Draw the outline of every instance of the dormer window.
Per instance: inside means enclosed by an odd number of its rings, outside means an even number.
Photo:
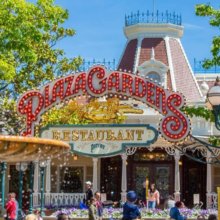
[[[154,49],[152,47],[151,58],[151,59],[142,63],[141,65],[137,67],[138,73],[142,77],[151,79],[154,81],[155,81],[166,88],[167,88],[167,72],[169,69],[170,68],[160,61],[155,59]]]
[[[151,71],[153,72],[149,72],[146,76],[147,77],[150,79],[152,79],[152,80],[157,82],[161,82],[161,78],[159,74],[157,72]]]

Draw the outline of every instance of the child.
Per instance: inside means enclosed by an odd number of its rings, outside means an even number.
[[[37,220],[43,220],[42,216],[41,218],[40,210],[36,209],[34,212],[34,214],[37,216]]]
[[[133,191],[129,191],[127,194],[127,200],[125,204],[123,206],[123,218],[121,219],[126,220],[141,219],[141,214],[137,206],[137,205],[134,204],[137,199],[136,193]]]
[[[101,200],[101,193],[100,192],[96,192],[95,195],[96,203],[98,218],[100,220],[102,220],[103,210],[103,206]]]
[[[13,220],[17,219],[18,205],[18,204],[15,198],[16,196],[16,194],[14,193],[10,193],[8,196],[8,201],[5,205],[6,213],[7,213],[7,217],[9,220]]]
[[[98,220],[97,211],[96,204],[96,200],[93,196],[90,200],[89,211],[89,220]]]
[[[27,216],[26,214],[25,220],[37,220],[37,216],[34,214],[28,214]]]
[[[69,220],[69,218],[67,214],[62,213],[57,216],[57,220]]]
[[[208,218],[208,220],[217,220],[217,216],[214,214],[210,214]]]

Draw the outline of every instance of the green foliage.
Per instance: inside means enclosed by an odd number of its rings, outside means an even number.
[[[215,9],[209,4],[200,4],[196,5],[196,15],[199,16],[208,17],[209,19],[209,24],[214,27],[220,28],[220,9]],[[212,42],[211,51],[212,55],[212,59],[205,59],[203,65],[203,67],[207,69],[212,67],[215,66],[220,65],[220,36],[214,36]],[[214,122],[214,117],[213,112],[204,108],[203,112],[202,108],[198,109],[191,107],[185,111],[191,116],[193,115],[205,118],[207,120]],[[220,141],[219,137],[214,136],[210,136],[209,141],[210,143],[216,146],[220,146]]]
[[[38,0],[34,3],[24,0],[1,0],[0,3],[0,109],[0,120],[4,123],[1,123],[0,130],[12,134],[18,134],[22,129],[23,122],[16,112],[16,104],[14,100],[22,93],[29,89],[34,89],[40,86],[47,81],[48,81],[72,71],[77,70],[82,61],[80,57],[72,58],[66,58],[64,50],[57,48],[56,43],[66,37],[72,37],[76,32],[70,28],[64,28],[64,23],[68,18],[68,11],[54,4],[54,0]]]
[[[220,146],[220,138],[216,136],[211,136],[209,137],[209,141],[212,145],[216,146]]]
[[[196,116],[194,117],[199,117],[203,118],[208,121],[214,122],[214,116],[211,110],[208,109],[204,107],[198,107],[190,106],[186,106],[182,108],[182,111],[185,111],[187,115],[189,115],[191,117]]]
[[[208,121],[213,122],[215,121],[214,115],[212,111],[204,107],[203,107],[186,106],[182,108],[182,111],[185,111],[187,115],[189,115],[191,117],[199,117],[203,118]],[[220,138],[216,136],[210,136],[209,139],[209,143],[215,146],[220,146]]]
[[[48,125],[53,125],[72,124],[79,124],[77,125],[84,124],[88,124],[88,120],[82,118],[78,111],[73,112],[69,112],[68,108],[66,107],[59,108],[55,107],[54,107],[44,114],[42,118],[42,123],[41,121],[40,127],[44,127]]]
[[[5,99],[0,99],[0,109],[1,107],[0,116],[0,133],[17,134],[21,132],[23,128],[24,124],[24,120],[23,118],[18,116],[16,109],[16,104],[14,100],[10,100],[7,98],[3,98]]]
[[[70,28],[65,28],[62,26],[68,18],[68,11],[58,6],[54,5],[54,0],[38,0],[36,4],[22,0],[1,0],[0,3],[0,65],[0,87],[1,95],[16,97],[21,93],[29,89],[35,88],[41,85],[45,81],[54,79],[54,77],[62,75],[74,70],[76,70],[81,63],[81,58],[79,57],[69,59],[65,57],[64,51],[55,47],[57,42],[68,36],[73,36],[76,32]]]
[[[217,27],[219,30],[220,24],[220,9],[215,9],[211,6],[208,4],[200,4],[196,5],[196,15],[198,16],[209,17],[209,24],[214,27]],[[214,36],[213,38],[211,50],[212,55],[212,59],[205,59],[203,66],[203,67],[207,69],[213,66],[220,65],[220,36]]]

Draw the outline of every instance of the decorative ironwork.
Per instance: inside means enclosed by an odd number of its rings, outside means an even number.
[[[137,147],[130,147],[126,148],[126,155],[129,155],[127,156],[132,155],[135,153],[137,149]]]
[[[203,74],[210,73],[220,73],[220,66],[216,66],[218,65],[212,67],[208,69],[206,69],[203,67],[204,61],[205,60],[200,61],[202,60],[199,61],[195,59],[194,60],[194,73],[205,73]]]
[[[155,146],[150,145],[147,149],[151,152],[155,149]]]
[[[131,15],[125,15],[125,26],[129,26],[141,23],[169,23],[177,25],[182,25],[182,17],[174,12],[175,13],[169,13],[167,10],[164,14],[163,11],[161,14],[157,9],[156,13],[147,11],[146,13],[140,13],[139,11],[136,13],[131,13]]]
[[[164,148],[166,152],[170,155],[175,155],[175,148],[172,146],[168,147],[166,147]]]
[[[114,59],[111,61],[106,61],[104,58],[102,61],[96,60],[94,59],[90,61],[86,61],[84,58],[82,64],[79,68],[78,71],[86,71],[91,67],[95,65],[104,65],[107,69],[111,70],[115,70],[116,68],[116,60]]]
[[[175,146],[175,149],[177,149],[186,156],[191,159],[204,164],[208,164],[206,163],[220,165],[220,160],[218,157],[220,154],[220,147],[212,145],[201,139],[191,135],[190,134],[191,140],[187,142],[187,141],[180,145]],[[208,153],[209,151],[210,155],[209,158],[207,158]],[[189,151],[186,150],[190,150],[190,154]]]

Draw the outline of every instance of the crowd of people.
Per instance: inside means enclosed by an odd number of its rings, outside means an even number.
[[[138,202],[136,193],[133,191],[129,191],[126,197],[126,201],[123,205],[123,216],[122,220],[137,220],[141,219],[141,213],[139,209],[141,207],[147,207],[150,209],[155,209],[160,203],[160,194],[156,187],[154,183],[152,183],[148,191],[147,202],[144,202],[140,200]],[[82,208],[88,208],[89,220],[102,220],[103,212],[103,204],[101,200],[101,193],[97,191],[97,192],[93,193],[91,181],[86,181],[86,197],[83,204]],[[175,201],[173,197],[169,196],[165,203],[165,208],[169,209],[170,220],[186,220],[187,218],[180,213],[180,209],[185,207],[183,201]],[[17,220],[18,216],[18,212],[19,208],[15,193],[10,193],[8,196],[8,200],[5,206],[6,212],[5,220]],[[39,210],[35,210],[33,214],[30,214],[26,216],[25,220],[42,220]],[[58,220],[68,220],[69,218],[66,214],[62,214],[58,216]],[[217,216],[213,214],[209,216],[208,220],[217,220]],[[198,216],[198,220],[201,220]]]
[[[154,183],[151,183],[148,192],[145,192],[146,200],[147,201],[137,200],[137,196],[135,192],[130,190],[127,194],[126,201],[123,205],[123,215],[122,220],[137,220],[141,219],[141,213],[139,209],[141,207],[146,207],[150,209],[154,209],[160,205],[160,194],[156,187]],[[85,202],[89,209],[89,220],[100,220],[102,219],[103,207],[101,200],[101,196],[100,192],[96,192],[93,197],[92,187],[92,183],[89,181],[87,181],[86,184],[87,189],[86,194],[86,198]],[[173,197],[169,196],[165,202],[164,204],[164,208],[171,210],[169,211],[170,219],[173,220],[186,220],[187,218],[180,213],[180,209],[184,208],[185,207],[183,202],[181,201],[175,201]],[[213,214],[209,216],[208,220],[217,220],[217,216]],[[146,193],[148,193],[147,195],[146,197]],[[200,220],[202,219],[197,219]]]
[[[89,212],[89,220],[102,220],[103,209],[103,205],[101,201],[101,193],[99,192],[98,191],[93,194],[92,188],[92,184],[91,181],[87,181],[86,184],[86,189],[87,187],[86,193],[86,197],[84,203],[87,208],[88,206]]]

